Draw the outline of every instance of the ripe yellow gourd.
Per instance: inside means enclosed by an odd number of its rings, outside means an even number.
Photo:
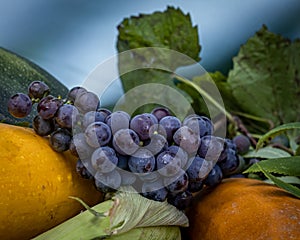
[[[38,136],[32,129],[0,123],[0,231],[0,240],[10,239],[27,240],[55,226],[69,218],[79,213],[83,208],[81,204],[74,200],[69,198],[69,196],[75,196],[80,198],[90,205],[94,205],[101,201],[101,194],[96,190],[91,181],[81,178],[76,172],[75,168],[77,159],[67,152],[63,153],[58,153],[52,150],[48,143],[48,139]]]
[[[277,187],[258,180],[246,179],[228,179],[224,181],[216,187],[199,195],[199,199],[195,202],[194,206],[189,209],[188,216],[190,221],[190,225],[186,232],[189,240],[236,240],[245,239],[249,240],[282,239],[300,239],[300,200]]]

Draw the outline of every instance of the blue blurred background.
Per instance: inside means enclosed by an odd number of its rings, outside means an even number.
[[[236,55],[240,46],[264,24],[272,31],[293,39],[300,36],[300,0],[232,0],[228,1],[216,0],[205,1],[201,0],[159,0],[154,1],[128,0],[44,0],[0,0],[0,46],[15,52],[33,61],[53,75],[70,88],[76,85],[80,85],[97,64],[116,54],[117,26],[124,18],[141,13],[149,13],[166,10],[167,5],[179,7],[186,13],[190,13],[193,24],[198,26],[200,41],[202,48],[200,55],[202,59],[200,63],[208,71],[220,70],[226,74],[232,65],[232,57]],[[116,89],[118,95],[120,89]]]

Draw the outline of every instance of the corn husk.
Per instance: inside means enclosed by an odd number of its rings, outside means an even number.
[[[188,226],[188,219],[185,214],[166,202],[159,202],[147,199],[138,194],[131,187],[121,188],[114,197],[91,208],[87,206],[80,200],[79,200],[87,209],[87,210],[33,239],[36,240],[67,240],[110,239],[129,240],[136,239],[145,239],[177,240],[181,239],[180,229],[179,226],[184,227]]]

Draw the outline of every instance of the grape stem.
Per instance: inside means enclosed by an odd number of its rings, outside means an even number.
[[[193,82],[183,77],[178,75],[174,75],[174,78],[179,81],[184,83],[185,84],[194,88],[201,96],[206,98],[209,101],[216,107],[225,114],[228,120],[236,126],[236,123],[233,116],[222,106],[214,99],[204,90],[201,87],[197,85]]]
[[[242,122],[240,118],[236,116],[234,116],[235,121],[240,132],[242,133],[249,138],[250,141],[252,146],[255,148],[256,148],[257,142],[255,139],[248,130]]]
[[[265,122],[265,123],[269,124],[269,128],[271,129],[274,128],[274,124],[271,120],[255,116],[254,116],[250,114],[239,112],[232,112],[236,115],[247,118],[253,120],[261,122]]]

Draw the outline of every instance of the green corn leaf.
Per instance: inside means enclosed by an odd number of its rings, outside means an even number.
[[[300,198],[300,189],[290,184],[286,183],[283,181],[274,176],[270,173],[265,170],[260,164],[257,164],[261,172],[263,172],[266,177],[273,182],[279,187],[287,191],[293,195],[299,198]]]
[[[294,156],[292,157],[282,158],[265,160],[261,161],[260,162],[253,165],[244,172],[245,173],[250,173],[261,172],[260,167],[264,169],[267,172],[275,173],[290,176],[300,176],[300,156]]]
[[[263,146],[264,142],[268,141],[269,139],[274,137],[280,134],[289,130],[300,129],[300,122],[293,122],[291,123],[287,123],[279,126],[271,130],[261,137],[257,143],[256,148],[257,149],[261,148]]]
[[[42,240],[57,239],[62,240],[85,239],[108,239],[117,240],[145,239],[153,240],[157,239],[166,240],[180,240],[181,238],[179,226],[188,226],[188,220],[185,214],[166,202],[159,202],[147,199],[139,194],[131,187],[122,187],[115,195],[112,200],[108,200],[97,205],[91,208],[77,198],[71,197],[80,202],[85,206],[87,210],[68,220],[48,231],[34,238],[34,240]]]
[[[266,147],[258,149],[256,152],[256,150],[252,150],[243,155],[244,158],[255,158],[270,159],[279,158],[290,157],[291,155],[287,152],[281,149],[275,148],[270,146],[266,146]]]

